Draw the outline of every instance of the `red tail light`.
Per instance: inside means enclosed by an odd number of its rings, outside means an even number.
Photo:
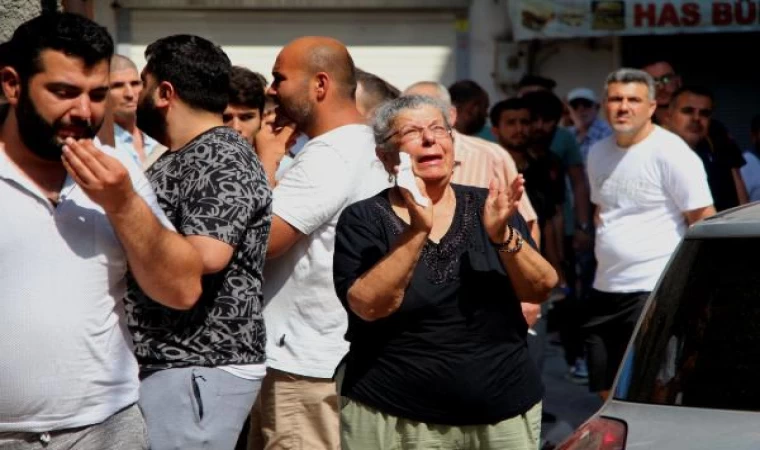
[[[557,447],[557,450],[623,450],[625,446],[627,432],[627,428],[625,422],[602,417],[597,417],[589,420],[580,427],[567,439]]]

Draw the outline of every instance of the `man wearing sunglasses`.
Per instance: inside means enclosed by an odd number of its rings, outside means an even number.
[[[656,94],[655,99],[657,104],[657,108],[653,117],[653,122],[661,126],[668,117],[668,108],[674,93],[682,86],[682,80],[680,76],[669,62],[665,61],[655,61],[641,68],[650,75],[655,80]]]
[[[709,133],[715,104],[713,95],[708,89],[698,86],[685,86],[674,92],[668,109],[667,128],[681,137],[701,158],[708,176],[708,182],[714,201],[715,209],[719,211],[740,205],[748,202],[748,194],[739,169],[746,164],[739,148],[732,140],[716,138]]]

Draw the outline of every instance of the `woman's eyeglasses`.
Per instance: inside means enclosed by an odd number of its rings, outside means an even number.
[[[424,130],[427,130],[437,139],[448,137],[452,137],[452,130],[442,125],[434,124],[427,127],[409,126],[396,131],[390,134],[383,139],[382,143],[386,142],[394,136],[399,134],[401,137],[401,141],[406,143],[416,141],[422,138]]]

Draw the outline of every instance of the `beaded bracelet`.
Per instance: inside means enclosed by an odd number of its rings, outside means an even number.
[[[518,236],[517,238],[515,247],[511,249],[507,249],[506,252],[509,253],[516,253],[520,251],[523,245],[523,240],[521,236]]]
[[[497,251],[502,252],[508,252],[508,247],[512,240],[514,236],[514,230],[511,226],[507,226],[508,231],[508,235],[507,240],[503,243],[497,244],[493,244],[497,247]]]

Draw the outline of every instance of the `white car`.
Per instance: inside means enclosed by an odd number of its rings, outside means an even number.
[[[675,252],[643,311],[614,384],[611,396],[602,408],[557,448],[564,450],[680,449],[699,450],[732,449],[760,449],[760,203],[728,210],[691,227]]]

